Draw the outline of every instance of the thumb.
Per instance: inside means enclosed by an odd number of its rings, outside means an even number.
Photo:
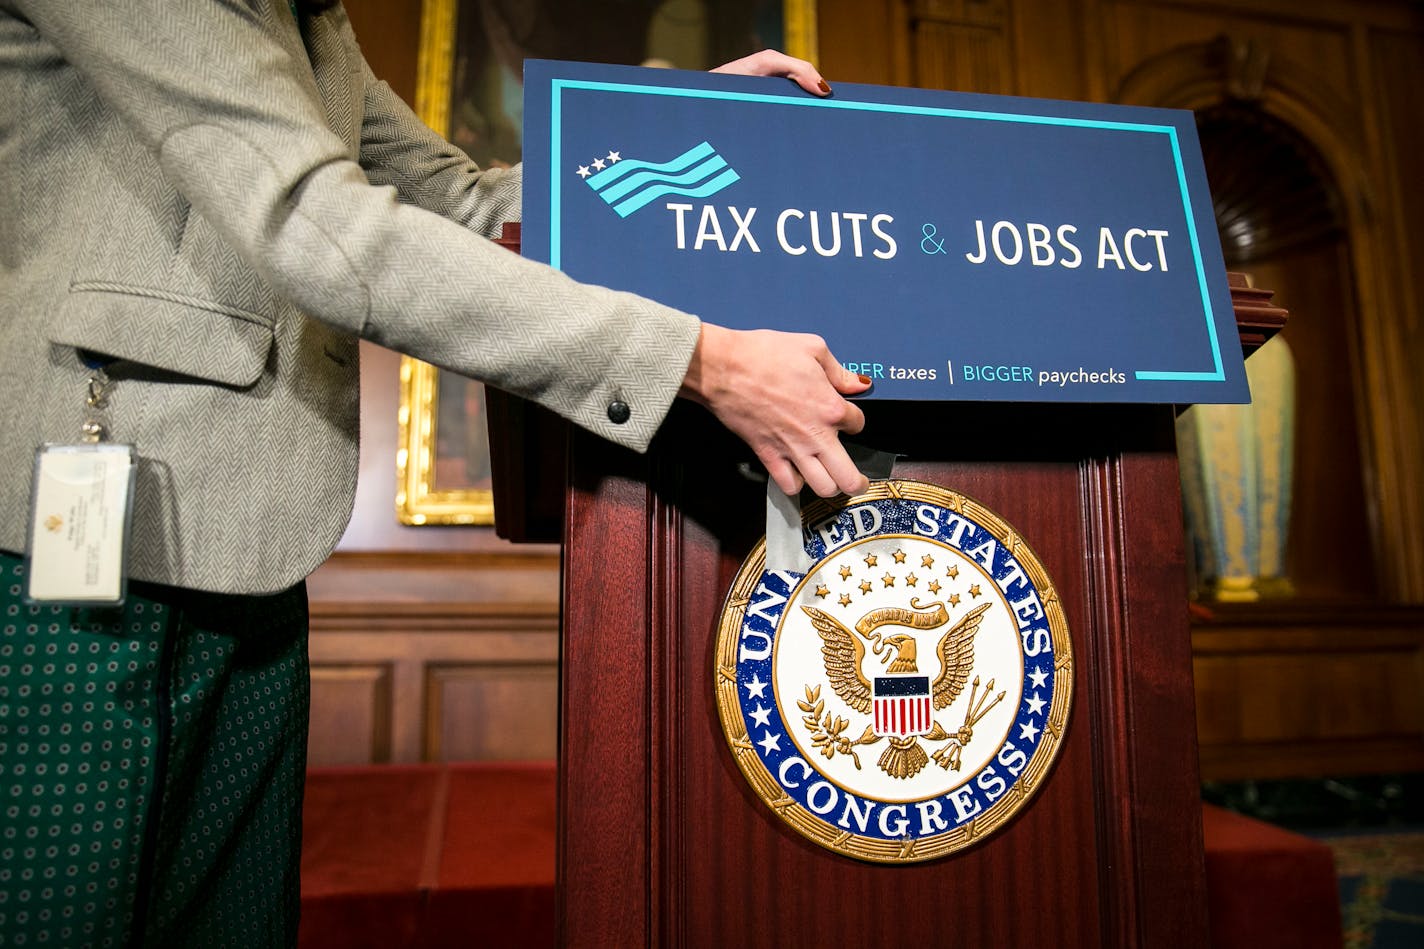
[[[871,388],[873,381],[869,376],[852,371],[836,360],[834,356],[827,351],[821,361],[828,379],[836,390],[843,395],[854,395],[862,393]]]

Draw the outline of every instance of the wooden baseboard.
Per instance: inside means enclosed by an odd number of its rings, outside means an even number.
[[[1192,638],[1201,768],[1203,780],[1274,779],[1424,770],[1424,608],[1367,604],[1257,603],[1215,606],[1194,618]]]

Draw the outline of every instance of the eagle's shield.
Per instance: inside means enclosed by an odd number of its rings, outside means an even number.
[[[875,732],[883,737],[906,738],[929,733],[933,727],[929,677],[919,675],[891,675],[876,677],[873,682],[872,705]]]

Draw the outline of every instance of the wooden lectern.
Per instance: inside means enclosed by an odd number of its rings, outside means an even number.
[[[559,944],[574,949],[649,947],[919,946],[924,947],[1206,947],[1208,937],[1184,551],[1172,406],[868,403],[864,444],[901,455],[892,476],[936,483],[984,503],[1022,532],[1055,582],[1071,626],[1076,670],[1074,706],[1058,759],[1033,801],[996,834],[948,858],[903,866],[872,864],[837,855],[795,834],[759,800],[743,778],[723,737],[713,693],[713,650],[720,610],[735,573],[764,530],[764,486],[744,474],[750,452],[698,407],[682,404],[644,457],[558,423],[536,407],[491,392],[497,529],[514,540],[563,540],[563,630],[557,895]],[[1233,298],[1246,347],[1253,348],[1279,328],[1285,314],[1233,278]],[[999,434],[1028,422],[1032,439]]]

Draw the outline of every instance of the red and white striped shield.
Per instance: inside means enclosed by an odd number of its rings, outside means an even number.
[[[877,676],[873,682],[872,705],[875,734],[887,737],[904,738],[926,734],[932,729],[932,710],[928,676],[916,675]]]

